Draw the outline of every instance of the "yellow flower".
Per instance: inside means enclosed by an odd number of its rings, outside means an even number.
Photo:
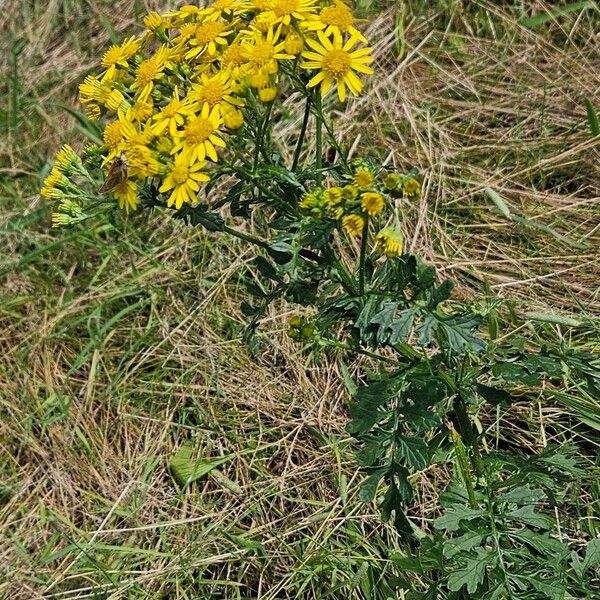
[[[192,47],[185,55],[185,59],[193,59],[207,51],[209,55],[215,55],[217,52],[217,45],[223,46],[227,44],[226,36],[233,32],[227,28],[231,26],[223,21],[207,21],[197,26],[194,33],[189,42]]]
[[[242,105],[242,101],[232,96],[233,86],[228,72],[224,71],[219,71],[211,75],[202,73],[200,82],[192,85],[192,90],[188,97],[199,104],[199,110],[206,103],[211,108],[222,103],[226,103],[232,105]]]
[[[284,49],[288,54],[296,56],[300,54],[304,48],[304,41],[302,37],[295,32],[296,31],[291,30],[286,36],[284,40]]]
[[[151,177],[158,174],[160,170],[160,164],[153,154],[150,148],[140,144],[126,144],[124,150],[126,162],[128,166],[128,175],[142,178]]]
[[[240,128],[244,122],[244,118],[243,114],[240,110],[233,108],[229,108],[227,107],[223,110],[222,115],[223,123],[226,128],[234,130]]]
[[[138,187],[136,183],[130,179],[125,179],[110,190],[118,202],[120,209],[125,210],[127,213],[136,209],[139,201],[139,199],[136,192]]]
[[[406,196],[410,199],[416,199],[420,198],[421,194],[421,186],[419,182],[414,178],[410,177],[403,182],[403,191]]]
[[[110,94],[106,100],[106,107],[110,110],[117,112],[120,110],[122,111],[126,111],[132,106],[125,98],[121,91],[114,89]]]
[[[354,181],[358,188],[362,190],[366,190],[372,187],[374,181],[374,177],[372,173],[365,169],[360,169],[355,172],[354,177]]]
[[[172,25],[170,21],[166,17],[161,15],[155,11],[153,11],[145,17],[144,16],[143,23],[148,29],[153,32],[159,32],[163,31],[168,28]]]
[[[153,122],[152,131],[155,135],[160,135],[167,129],[172,137],[176,136],[178,127],[183,125],[187,116],[193,115],[193,110],[188,102],[179,99],[177,86],[174,90],[172,98],[163,108],[152,117]]]
[[[217,131],[222,122],[220,114],[219,107],[215,106],[212,110],[205,103],[199,116],[189,121],[182,132],[178,132],[179,137],[172,151],[173,154],[183,149],[189,157],[191,162],[200,161],[204,161],[207,155],[214,163],[218,158],[215,146],[224,147],[226,143],[217,135]]]
[[[388,190],[393,190],[397,189],[401,179],[399,175],[395,173],[388,173],[384,179],[384,187]]]
[[[270,7],[278,22],[288,26],[291,22],[292,18],[301,21],[306,19],[316,12],[315,4],[315,0],[273,0]]]
[[[124,138],[123,134],[120,120],[116,120],[108,123],[105,127],[103,134],[103,141],[110,151],[114,151],[118,149],[120,145]]]
[[[260,102],[267,103],[273,101],[277,95],[277,87],[266,87],[258,90],[258,94]]]
[[[333,36],[342,37],[345,33],[367,44],[367,41],[363,34],[353,26],[354,20],[351,10],[347,5],[339,0],[335,0],[334,4],[323,8],[319,14],[319,17],[301,25],[309,31],[323,31],[325,35],[329,37]]]
[[[142,123],[147,121],[153,115],[154,111],[154,105],[151,99],[146,101],[142,101],[140,97],[131,107],[127,109],[126,114],[127,118],[132,121],[136,121]]]
[[[54,193],[58,188],[65,187],[69,184],[69,181],[61,171],[55,166],[51,170],[48,176],[45,178],[43,187],[40,191],[40,195],[46,199],[52,199],[57,195]]]
[[[225,49],[220,59],[221,67],[223,71],[229,72],[230,76],[234,78],[239,78],[240,72],[240,67],[246,63],[242,50],[242,45],[238,42],[234,42]]]
[[[140,98],[146,99],[153,88],[154,82],[160,79],[164,76],[164,70],[171,51],[165,46],[161,46],[158,51],[153,57],[141,62],[136,70],[134,83],[131,86],[131,90],[136,90]]]
[[[120,45],[113,45],[106,51],[102,58],[101,65],[107,69],[102,80],[114,78],[117,67],[120,67],[124,69],[128,69],[128,59],[132,57],[140,48],[140,43],[133,36]]]
[[[301,65],[304,69],[319,69],[318,73],[309,81],[308,86],[313,87],[321,83],[321,94],[325,95],[336,84],[339,99],[343,102],[346,98],[346,87],[355,97],[359,94],[364,85],[355,72],[370,74],[374,71],[367,65],[374,59],[370,56],[371,48],[363,48],[359,50],[351,51],[358,39],[351,37],[345,44],[340,36],[330,40],[319,30],[318,34],[319,42],[309,38],[305,41],[312,50],[303,52],[302,56],[308,60]]]
[[[199,182],[205,182],[209,180],[209,176],[201,171],[205,163],[199,162],[190,163],[189,156],[185,154],[179,154],[175,158],[163,183],[159,190],[161,192],[172,191],[167,203],[169,207],[175,205],[176,209],[180,209],[184,203],[192,203],[196,200],[198,191],[200,187]]]
[[[343,192],[342,188],[335,186],[337,187],[332,187],[327,190],[326,193],[329,204],[335,206],[341,203],[343,199]]]
[[[372,217],[374,217],[381,213],[384,207],[384,200],[382,195],[376,192],[365,192],[361,194],[361,209]]]
[[[376,234],[375,238],[377,250],[388,256],[400,256],[403,251],[403,237],[400,232],[389,227],[383,229]]]
[[[68,174],[72,172],[74,167],[80,163],[80,159],[75,152],[69,145],[64,144],[57,154],[55,166],[60,171]]]
[[[342,219],[342,225],[345,230],[349,235],[353,236],[357,236],[361,234],[365,223],[364,219],[359,215],[355,214],[351,214],[346,216]]]
[[[276,29],[270,28],[265,36],[256,33],[249,38],[250,43],[244,43],[242,46],[242,55],[248,63],[249,68],[254,71],[259,70],[264,70],[268,73],[272,74],[277,71],[277,60],[293,59],[293,56],[285,53],[285,41],[279,42],[279,38],[281,31],[280,27]]]

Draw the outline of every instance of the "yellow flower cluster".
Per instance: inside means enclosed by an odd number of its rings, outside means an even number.
[[[348,5],[340,0],[320,2],[316,0],[218,0],[205,8],[189,5],[161,15],[154,11],[144,19],[145,32],[109,48],[102,57],[100,73],[88,76],[80,87],[80,98],[90,119],[107,118],[101,151],[107,181],[103,187],[111,190],[123,209],[132,210],[138,205],[138,182],[151,178],[159,178],[159,192],[167,194],[167,205],[178,208],[196,200],[201,183],[207,181],[206,162],[216,163],[227,142],[228,133],[244,125],[245,109],[251,96],[264,103],[272,102],[277,96],[281,75],[286,72],[302,73],[295,66],[314,72],[307,86],[319,86],[323,95],[334,87],[340,100],[344,102],[348,89],[353,96],[360,93],[363,83],[357,74],[371,74],[371,48],[359,46],[367,41],[355,27],[355,20]]]
[[[404,176],[394,173],[375,174],[365,161],[359,160],[355,164],[351,179],[346,185],[319,189],[305,194],[300,202],[300,208],[308,215],[318,220],[327,217],[340,221],[341,226],[347,234],[354,237],[363,235],[370,220],[375,221],[384,211],[389,202],[389,197],[404,197],[411,200],[421,197],[421,185],[412,172]],[[400,256],[403,251],[403,238],[401,233],[392,227],[385,227],[375,234],[375,247],[379,252],[388,256]]]

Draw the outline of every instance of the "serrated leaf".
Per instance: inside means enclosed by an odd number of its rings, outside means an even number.
[[[534,549],[541,554],[545,554],[557,557],[568,554],[568,546],[560,541],[553,538],[547,533],[539,533],[527,528],[523,528],[523,529],[510,535],[514,538],[526,544]]]
[[[394,320],[390,326],[390,331],[389,342],[392,346],[396,344],[407,339],[412,329],[414,323],[414,319],[417,312],[413,307],[400,312],[397,319]]]
[[[477,518],[483,517],[485,514],[483,511],[463,506],[456,505],[454,508],[448,510],[441,516],[436,519],[433,524],[435,528],[448,531],[456,531],[460,529],[460,521],[465,520],[470,521]]]
[[[411,437],[400,434],[395,437],[397,454],[406,461],[406,463],[409,468],[417,470],[425,468],[428,464],[427,455],[427,445],[423,439],[416,437]]]
[[[532,488],[528,485],[523,485],[512,489],[500,495],[499,500],[503,502],[517,504],[517,505],[534,504],[538,502],[546,497],[545,493],[539,489]]]
[[[369,430],[382,416],[379,410],[385,403],[389,395],[389,382],[386,380],[376,380],[359,387],[355,397],[356,401],[350,408],[350,414],[352,421],[347,425],[346,430],[352,435],[358,435]]]
[[[380,481],[384,474],[383,470],[372,474],[364,480],[361,486],[359,497],[361,501],[366,503],[371,502],[374,498]]]
[[[467,592],[472,595],[476,592],[479,586],[483,581],[485,575],[489,557],[487,552],[483,548],[478,548],[475,558],[468,558],[465,565],[461,568],[455,569],[449,574],[448,581],[448,589],[457,593],[463,586],[467,586]]]
[[[443,547],[443,551],[445,558],[450,559],[461,552],[469,551],[480,545],[484,538],[484,536],[475,531],[470,531],[456,538],[450,538],[444,541]]]
[[[583,569],[586,570],[592,567],[600,566],[600,538],[596,538],[589,541],[586,546],[585,554],[583,562]]]
[[[534,506],[528,505],[509,512],[505,516],[510,520],[517,521],[542,529],[550,529],[552,521],[547,515],[535,511]]]
[[[563,600],[565,596],[565,588],[558,579],[543,581],[532,576],[529,581],[534,589],[543,594],[544,594],[544,598],[548,598],[548,600]]]
[[[369,320],[369,325],[376,327],[377,331],[376,336],[376,340],[378,344],[384,343],[389,337],[389,330],[392,325],[398,305],[398,302],[385,302],[380,306],[380,310]]]
[[[455,316],[449,318],[437,316],[439,324],[438,329],[442,329],[452,350],[458,353],[463,353],[469,351],[476,353],[480,353],[486,349],[487,345],[485,341],[475,335],[474,331],[480,326],[483,321],[481,315],[466,314]]]

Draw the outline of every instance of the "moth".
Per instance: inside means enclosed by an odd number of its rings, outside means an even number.
[[[103,184],[99,189],[99,193],[103,193],[109,191],[127,179],[128,175],[128,165],[124,154],[122,153],[115,158],[112,162]]]

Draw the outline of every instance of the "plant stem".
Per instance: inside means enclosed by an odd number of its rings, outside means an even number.
[[[475,472],[478,478],[484,476],[484,470],[482,457],[477,442],[477,437],[473,429],[473,426],[469,417],[463,400],[459,392],[455,395],[454,406],[458,423],[460,428],[461,436],[470,448],[471,452],[471,461]]]
[[[295,172],[298,165],[299,160],[305,136],[310,115],[311,107],[311,96],[307,95],[303,119],[300,133],[295,150],[292,163],[291,170],[293,172]]]
[[[321,171],[322,167],[322,127],[323,123],[322,106],[322,98],[318,89],[315,93],[315,105],[316,113],[315,111],[316,125],[316,181],[317,185],[320,185],[322,180],[322,175]]]
[[[368,214],[364,220],[364,227],[363,225],[359,262],[359,295],[364,295],[365,289],[365,265],[367,250],[369,219]]]
[[[267,249],[269,248],[269,243],[255,236],[234,229],[226,225],[223,226],[223,231],[237,238],[253,244],[262,248]]]

